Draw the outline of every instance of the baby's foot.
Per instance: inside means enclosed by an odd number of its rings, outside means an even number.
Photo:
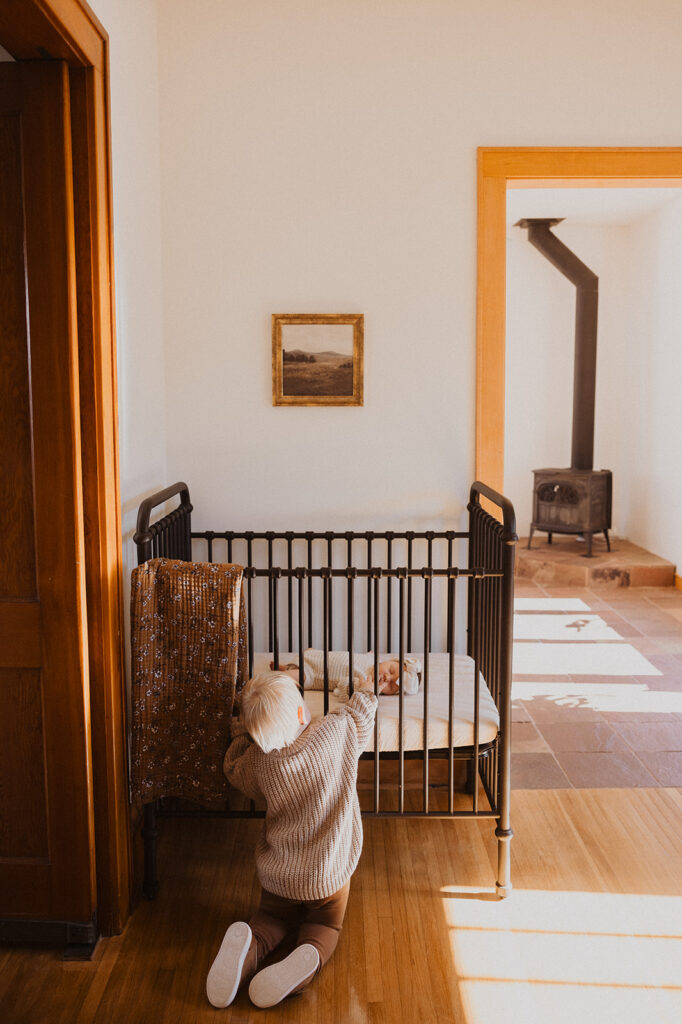
[[[266,968],[255,975],[249,986],[249,996],[254,1005],[263,1008],[274,1006],[287,996],[303,988],[314,976],[320,966],[320,958],[317,949],[310,944],[306,943],[299,946],[285,959]]]
[[[255,943],[252,943],[252,934],[250,926],[244,922],[233,922],[226,932],[217,955],[208,973],[206,984],[207,997],[213,1007],[224,1008],[230,1005],[234,999],[241,982],[255,965],[255,959],[248,956],[252,944],[255,952]]]

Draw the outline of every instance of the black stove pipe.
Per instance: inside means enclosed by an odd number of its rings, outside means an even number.
[[[576,311],[571,469],[593,470],[598,302],[598,278],[550,229],[564,218],[554,219],[521,219],[516,226],[528,229],[528,240],[563,274],[576,286]]]

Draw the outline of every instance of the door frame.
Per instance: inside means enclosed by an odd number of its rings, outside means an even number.
[[[121,516],[119,473],[113,267],[109,60],[109,36],[83,0],[8,0],[0,6],[0,42],[16,61],[56,59],[68,63],[73,145],[81,432],[87,443],[82,444],[83,530],[85,545],[90,716],[91,724],[98,926],[104,936],[121,932],[130,914],[131,863],[123,629]]]
[[[476,477],[503,493],[504,482],[506,295],[506,188],[559,187],[679,187],[682,183],[682,148],[570,147],[479,147],[478,152],[478,206],[475,465]]]

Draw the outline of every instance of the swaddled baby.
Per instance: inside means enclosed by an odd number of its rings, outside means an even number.
[[[349,689],[349,655],[347,651],[330,651],[327,655],[329,685],[335,696],[341,700],[347,700]],[[305,650],[303,656],[304,678],[304,689],[324,689],[324,651],[310,648]],[[398,694],[400,687],[400,666],[398,658],[380,661],[378,667],[378,693],[387,695]],[[360,689],[374,688],[374,653],[353,653],[353,687]],[[422,666],[418,659],[406,657],[403,664],[403,685],[405,694],[414,694],[418,692]],[[280,667],[280,671],[286,671],[297,683],[299,679],[299,667],[297,663],[289,663]]]

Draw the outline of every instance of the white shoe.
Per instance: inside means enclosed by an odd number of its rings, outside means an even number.
[[[252,931],[246,922],[234,922],[226,931],[219,950],[209,971],[206,983],[206,994],[211,1005],[217,1008],[224,1008],[230,1005],[235,997],[241,980],[242,970],[252,939]]]
[[[310,980],[316,972],[320,963],[319,953],[315,947],[307,943],[299,946],[285,959],[266,968],[255,975],[249,986],[249,997],[256,1006],[263,1008],[274,1006],[300,986]]]

